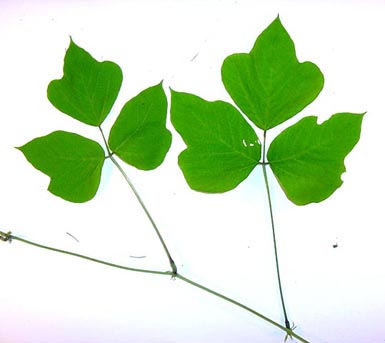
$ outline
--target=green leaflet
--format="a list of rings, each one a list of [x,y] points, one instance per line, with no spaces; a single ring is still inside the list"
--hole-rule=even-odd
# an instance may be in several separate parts
[[[234,188],[245,179],[259,162],[261,155],[261,146],[254,131],[237,110],[232,105],[221,101],[209,102],[190,94],[172,91],[171,104],[171,121],[177,131],[181,134],[188,148],[179,155],[179,164],[190,187],[195,190],[206,192],[224,192]]]
[[[84,123],[95,126],[100,126],[110,111],[116,99],[120,89],[123,77],[120,67],[116,64],[110,61],[98,62],[87,52],[75,44],[71,39],[70,44],[65,56],[64,63],[64,74],[62,79],[51,81],[48,87],[47,94],[50,101],[57,109]]]
[[[166,129],[167,100],[161,83],[158,85],[148,88],[126,103],[111,130],[108,143],[112,151],[124,161],[129,164],[143,170],[147,170],[154,169],[162,163],[171,145],[171,133]]]
[[[272,170],[289,199],[297,205],[303,205],[313,202],[320,202],[329,197],[336,189],[342,185],[341,174],[345,171],[344,160],[346,156],[353,148],[359,139],[363,114],[340,113],[334,115],[328,120],[318,126],[316,117],[312,116],[304,118],[297,123],[285,130],[274,139],[269,148],[267,156]]]
[[[51,179],[48,189],[50,192],[66,200],[79,203],[87,201],[93,198],[96,193],[99,186],[103,164],[105,159],[104,152],[101,146],[96,142],[73,133],[62,131],[56,131],[46,136],[36,138],[18,149],[22,151],[27,160],[37,169],[48,175]]]
[[[226,58],[222,66],[222,80],[226,89],[234,101],[255,125],[264,130],[270,129],[287,120],[302,110],[316,98],[322,89],[324,81],[322,73],[317,66],[309,62],[299,63],[296,56],[294,44],[278,17],[262,32],[257,39],[250,53],[240,53],[232,55]]]

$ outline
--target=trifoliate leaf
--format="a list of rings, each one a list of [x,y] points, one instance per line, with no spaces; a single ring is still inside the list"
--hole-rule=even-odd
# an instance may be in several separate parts
[[[303,205],[313,202],[320,202],[329,197],[336,189],[342,185],[341,174],[345,172],[344,159],[359,140],[363,114],[339,113],[334,115],[328,120],[319,125],[316,117],[312,116],[304,118],[297,123],[285,130],[274,139],[269,148],[267,156],[272,170],[288,198],[297,205]]]
[[[171,145],[171,134],[166,127],[167,105],[167,100],[161,83],[143,91],[138,95],[126,103],[113,126],[110,132],[108,144],[111,150],[125,162],[139,169],[146,170],[154,169],[162,163]]]
[[[63,131],[55,131],[48,135],[43,137],[36,138],[18,149],[21,150],[27,159],[34,167],[47,175],[51,178],[48,190],[52,193],[66,200],[79,203],[87,201],[93,198],[96,193],[99,186],[101,176],[101,172],[105,158],[103,149],[98,143],[77,134]]]
[[[108,61],[99,62],[92,57],[89,53],[75,44],[71,39],[70,44],[65,56],[64,63],[64,74],[61,80],[52,80],[48,86],[47,95],[49,100],[57,109],[84,123],[95,126],[100,126],[110,111],[116,99],[120,89],[123,77],[120,67],[115,63]]]
[[[296,56],[294,44],[278,16],[262,33],[257,39],[250,53],[242,53],[234,54],[226,58],[222,66],[222,80],[226,89],[234,101],[255,125],[264,130],[272,128],[294,116],[314,100],[318,95],[323,87],[323,75],[317,66],[310,62],[299,63]]]
[[[261,155],[261,146],[255,132],[238,111],[231,105],[222,101],[209,102],[194,95],[172,91],[171,110],[171,120],[175,128],[182,137],[188,148],[179,155],[179,164],[190,187],[198,191],[215,193],[225,192],[234,188],[245,179],[259,162]]]

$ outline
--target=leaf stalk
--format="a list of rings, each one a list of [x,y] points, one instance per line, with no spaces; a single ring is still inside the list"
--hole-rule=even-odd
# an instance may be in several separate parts
[[[103,138],[104,143],[106,147],[108,155],[107,158],[109,158],[117,168],[120,172],[131,189],[142,208],[155,231],[167,256],[172,272],[171,274],[173,278],[177,275],[177,268],[175,263],[171,256],[168,248],[155,222],[145,204],[140,195],[124,170],[115,158],[114,159],[113,153],[109,148],[108,144],[101,126],[98,126],[100,132]]]
[[[171,268],[173,277],[177,276],[177,268],[175,263],[171,256],[168,248],[156,224],[147,208],[135,187],[121,166],[117,161],[111,154],[109,158],[118,169],[130,187],[141,206],[151,224],[155,231],[160,241],[169,261]]]
[[[268,203],[269,207],[270,219],[272,231],[274,248],[276,271],[281,301],[282,308],[284,316],[285,323],[286,329],[291,330],[290,323],[287,314],[284,300],[283,291],[280,274],[277,243],[276,237],[274,220],[272,204],[270,189],[267,175],[266,166],[266,129],[263,134],[263,157],[262,166],[264,181],[267,193]]]

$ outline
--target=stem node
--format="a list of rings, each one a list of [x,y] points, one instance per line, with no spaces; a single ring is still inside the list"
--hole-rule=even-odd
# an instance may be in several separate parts
[[[10,231],[7,233],[0,231],[0,240],[5,241],[3,242],[10,241],[11,241],[12,235],[12,233]]]

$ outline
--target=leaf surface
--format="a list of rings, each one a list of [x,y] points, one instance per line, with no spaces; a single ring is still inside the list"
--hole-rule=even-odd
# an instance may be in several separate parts
[[[95,195],[99,186],[101,176],[101,172],[105,158],[103,149],[98,143],[77,134],[63,131],[55,131],[48,135],[43,137],[36,138],[19,148],[23,153],[27,159],[34,167],[47,175],[51,178],[48,190],[52,193],[68,201],[80,203],[92,199]]]
[[[245,179],[259,162],[261,155],[261,146],[255,132],[238,111],[231,105],[222,101],[210,102],[191,94],[172,91],[171,104],[171,120],[175,128],[182,137],[188,148],[179,155],[179,164],[190,187],[194,190],[213,193],[224,192],[234,188]]]
[[[250,53],[241,53],[230,55],[223,63],[221,72],[224,85],[233,100],[255,125],[264,130],[270,129],[294,116],[314,100],[322,90],[324,81],[322,73],[316,65],[310,62],[299,63],[296,54],[294,44],[278,17],[261,33],[257,39]]]
[[[99,62],[92,57],[89,53],[75,44],[71,39],[70,44],[65,56],[64,63],[64,74],[61,80],[52,80],[48,86],[47,95],[49,100],[60,111],[84,123],[94,126],[100,126],[110,111],[116,99],[120,89],[123,77],[120,67],[115,63],[108,61]]]
[[[298,205],[303,205],[313,202],[320,202],[329,197],[336,189],[342,185],[341,175],[345,170],[344,159],[359,140],[363,114],[340,113],[334,115],[329,119],[321,124],[317,124],[317,118],[313,116],[306,117],[282,132],[274,139],[269,148],[267,156],[271,168],[289,200]]]
[[[111,150],[125,162],[139,169],[146,170],[154,169],[162,163],[171,145],[171,133],[166,127],[167,105],[167,100],[161,83],[143,91],[135,97],[127,102],[123,108],[111,129],[108,142]]]

